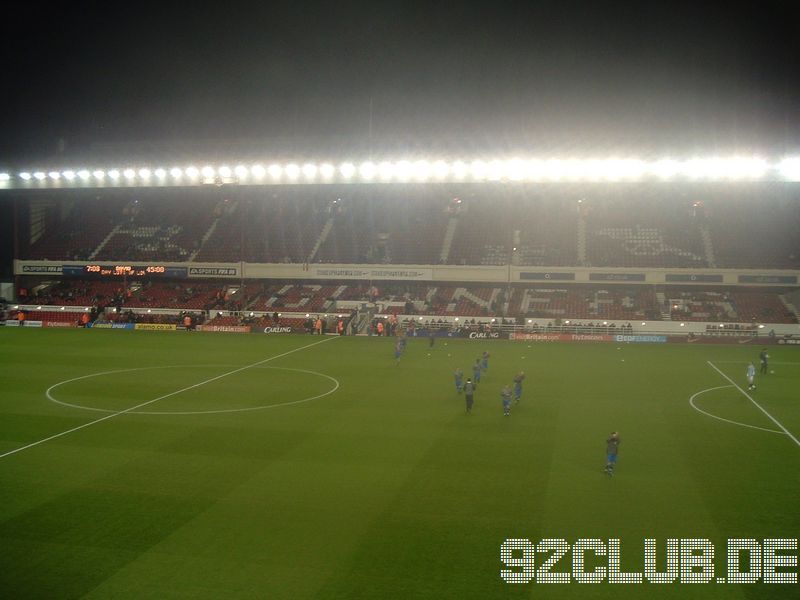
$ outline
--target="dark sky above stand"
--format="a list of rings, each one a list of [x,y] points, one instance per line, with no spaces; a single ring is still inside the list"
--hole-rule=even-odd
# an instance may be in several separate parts
[[[470,140],[474,148],[527,146],[581,155],[588,151],[649,148],[700,150],[705,152],[755,150],[780,154],[800,149],[800,52],[793,2],[774,0],[755,2],[577,2],[558,0],[515,2],[394,2],[174,2],[11,2],[2,6],[0,113],[0,165],[92,152],[106,144],[138,142],[191,142],[199,147],[223,140],[328,139],[344,148],[368,138],[372,103],[372,137],[376,142],[425,147],[439,139]]]

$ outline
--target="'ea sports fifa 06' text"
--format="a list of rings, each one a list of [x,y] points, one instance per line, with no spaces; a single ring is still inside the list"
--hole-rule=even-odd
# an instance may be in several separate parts
[[[551,584],[579,583],[590,584],[608,583],[613,584],[651,583],[658,584],[676,583],[689,584],[724,583],[731,584],[798,584],[798,540],[790,538],[746,539],[728,539],[721,559],[725,566],[724,570],[715,561],[718,555],[712,541],[702,538],[672,538],[662,542],[652,539],[644,539],[642,568],[638,571],[623,571],[621,564],[622,550],[620,539],[579,539],[571,544],[564,539],[548,538],[535,543],[527,539],[506,539],[501,546],[500,557],[505,568],[501,568],[500,575],[505,582],[515,584],[532,582]],[[630,559],[625,563],[630,569]]]

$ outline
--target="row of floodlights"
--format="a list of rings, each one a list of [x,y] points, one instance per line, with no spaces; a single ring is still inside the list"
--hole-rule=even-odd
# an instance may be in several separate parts
[[[291,183],[367,181],[403,182],[426,181],[634,181],[642,178],[704,180],[756,180],[772,175],[788,181],[800,181],[800,157],[786,158],[774,163],[751,157],[699,158],[687,160],[664,159],[653,161],[634,159],[560,159],[445,161],[411,160],[333,164],[324,163],[218,166],[155,168],[141,168],[83,169],[54,171],[24,171],[12,176],[24,182],[38,182],[51,181],[95,185],[127,183],[138,185],[222,182]],[[0,173],[0,183],[12,180],[10,173]]]

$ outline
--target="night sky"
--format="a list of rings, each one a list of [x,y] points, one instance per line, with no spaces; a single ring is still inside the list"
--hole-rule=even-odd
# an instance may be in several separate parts
[[[469,148],[527,148],[580,155],[607,151],[708,152],[754,151],[781,154],[800,149],[800,46],[791,2],[770,0],[745,4],[689,2],[402,2],[258,3],[211,2],[216,8],[201,8],[201,3],[69,2],[15,2],[2,7],[2,83],[0,93],[0,166],[81,156],[103,155],[103,145],[136,142],[174,142],[204,147],[235,140],[276,145],[282,138],[313,147],[358,148],[369,138],[378,148],[434,149],[442,139]]]

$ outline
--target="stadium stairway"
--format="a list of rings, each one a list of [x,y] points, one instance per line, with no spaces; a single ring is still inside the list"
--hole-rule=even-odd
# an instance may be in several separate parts
[[[334,225],[334,220],[332,216],[327,219],[315,243],[306,260],[310,263],[313,261],[319,249],[327,239]]]
[[[442,244],[440,255],[440,260],[442,264],[446,264],[448,260],[453,240],[454,239],[458,223],[458,216],[451,216],[448,222]]]
[[[118,232],[122,226],[117,224],[109,233],[92,252],[89,256],[89,260],[94,260],[95,258],[110,241]]]

